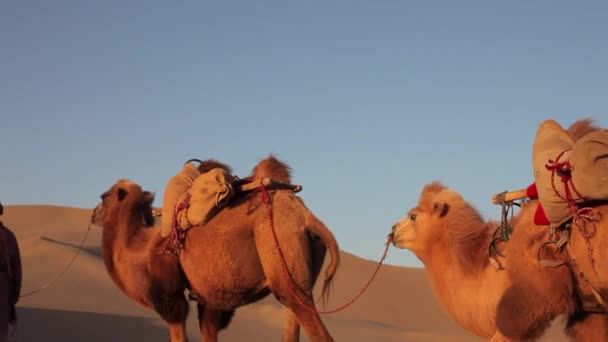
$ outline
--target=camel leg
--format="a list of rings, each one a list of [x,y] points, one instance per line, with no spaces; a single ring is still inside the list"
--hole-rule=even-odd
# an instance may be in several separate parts
[[[292,315],[286,315],[285,330],[284,341],[292,341],[288,339],[293,337],[297,328],[295,322],[290,322],[294,316],[299,324],[304,330],[309,337],[310,341],[334,341],[318,314],[303,307],[295,297],[296,295],[308,308],[315,308],[312,292],[312,286],[310,282],[310,272],[294,272],[287,275],[275,255],[270,254],[274,263],[269,265],[263,264],[269,285],[269,287],[280,302],[286,307],[292,311]],[[293,281],[294,289],[288,284],[288,281]],[[267,256],[261,256],[263,263]],[[290,275],[292,280],[288,279]],[[293,341],[299,341],[295,338]]]
[[[311,274],[312,282],[314,285],[321,271],[326,253],[326,248],[322,240],[316,237],[314,238],[310,237],[311,257],[312,257],[311,264]],[[284,307],[284,319],[283,342],[299,342],[300,338],[300,326],[295,315],[291,309]]]
[[[162,255],[153,259],[149,265],[150,279],[150,286],[148,289],[148,297],[152,303],[153,309],[168,323],[171,342],[182,342],[187,341],[186,326],[186,322],[189,311],[189,305],[184,294],[185,282],[177,261],[173,256]]]
[[[334,341],[329,332],[323,323],[319,315],[319,314],[309,311],[300,304],[291,300],[287,300],[283,299],[282,301],[293,313],[308,336],[310,341],[320,341],[318,342]],[[301,297],[302,301],[310,308],[314,308],[314,304],[312,300],[312,296],[305,297]]]
[[[186,326],[186,321],[188,313],[189,304],[181,292],[173,296],[169,296],[162,292],[159,287],[152,286],[150,290],[150,296],[155,311],[168,323],[171,342],[183,342],[187,341]]]
[[[226,328],[230,323],[235,311],[233,310],[226,311],[211,309],[199,303],[197,306],[199,325],[201,336],[203,342],[213,342],[217,341],[219,331]]]
[[[516,341],[508,338],[507,338],[497,331],[488,342],[514,342]]]
[[[200,304],[197,305],[199,320],[199,327],[200,329],[202,342],[217,342],[218,338],[219,325],[219,321],[221,316],[221,311],[219,311],[207,308]]]
[[[177,323],[169,323],[170,341],[171,342],[186,342],[187,340],[186,329],[185,322],[181,322]]]
[[[272,269],[267,275],[270,288],[281,303],[293,313],[290,315],[285,315],[286,320],[285,325],[285,332],[284,341],[292,341],[288,339],[293,337],[293,341],[298,341],[300,334],[294,336],[295,331],[299,331],[298,325],[292,321],[294,317],[308,336],[310,341],[334,341],[318,314],[310,309],[315,309],[315,305],[312,293],[312,287],[309,282],[308,285],[302,285],[307,283],[297,276],[303,274],[295,272],[290,274],[293,281],[293,288],[286,282],[290,281],[282,267],[277,269]],[[301,300],[306,307],[301,304],[298,298]]]
[[[579,342],[587,341],[602,342],[608,341],[608,315],[605,314],[577,312],[569,317],[565,331],[572,341]]]
[[[300,338],[300,326],[293,312],[289,308],[285,307],[283,308],[284,314],[284,326],[283,337],[282,342],[299,342]]]
[[[188,313],[188,304],[185,298],[181,295],[172,297],[157,295],[158,296],[152,297],[154,300],[153,305],[156,312],[168,323],[171,342],[183,342],[187,341],[186,326],[186,321]]]

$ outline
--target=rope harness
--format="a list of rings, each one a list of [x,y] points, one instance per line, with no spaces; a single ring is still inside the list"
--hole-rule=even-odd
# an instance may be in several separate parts
[[[567,222],[556,227],[551,223],[549,230],[549,240],[540,247],[537,253],[537,259],[544,267],[558,267],[569,262],[574,270],[588,287],[601,307],[598,311],[597,305],[585,308],[589,312],[604,312],[606,309],[606,303],[600,294],[594,287],[578,265],[570,244],[570,239],[572,232],[572,226],[576,227],[585,241],[588,253],[588,257],[595,270],[595,262],[593,256],[593,249],[590,240],[595,234],[597,229],[596,223],[602,219],[602,215],[591,206],[580,207],[575,201],[588,202],[588,200],[578,192],[572,180],[572,167],[569,161],[560,161],[560,159],[568,149],[560,153],[555,160],[549,160],[545,166],[547,170],[551,171],[551,185],[553,190],[557,196],[567,203],[568,209],[572,215],[571,223]],[[542,252],[551,245],[555,245],[557,252],[565,251],[566,256],[560,261],[542,259]],[[564,196],[558,191],[555,179],[557,174],[560,178],[560,180],[563,185]]]
[[[501,223],[495,230],[492,236],[492,239],[488,247],[488,252],[491,262],[497,270],[504,270],[504,266],[499,262],[498,257],[505,257],[497,248],[497,243],[509,241],[512,233],[512,227],[511,223],[514,216],[513,206],[521,207],[522,206],[514,201],[506,201],[505,196],[507,192],[506,191],[497,195],[498,199],[498,204],[501,205]]]
[[[320,311],[316,309],[312,306],[304,302],[298,294],[298,290],[289,272],[284,254],[279,242],[274,223],[272,205],[269,192],[261,182],[260,185],[254,192],[251,197],[252,200],[257,193],[261,193],[263,202],[267,208],[268,218],[272,230],[275,246],[279,253],[281,260],[281,264],[284,272],[285,280],[289,286],[291,293],[298,303],[307,311],[318,314],[330,314],[338,312],[348,307],[361,297],[362,294],[366,291],[378,272],[383,262],[387,256],[391,241],[390,236],[385,244],[385,248],[383,254],[374,271],[371,277],[368,281],[355,297],[346,303],[332,310]],[[248,213],[250,213],[252,201],[250,203]]]
[[[592,264],[594,265],[593,252],[590,240],[595,234],[597,228],[595,222],[601,220],[601,214],[592,207],[585,207],[579,208],[576,201],[587,201],[577,190],[572,180],[572,168],[569,161],[559,161],[563,154],[570,150],[565,150],[558,155],[555,161],[549,160],[545,166],[547,170],[551,171],[551,185],[556,195],[566,202],[573,217],[572,221],[574,225],[579,231],[585,240],[588,251],[588,255]],[[559,176],[564,188],[564,196],[562,196],[556,188],[555,179],[556,174]],[[578,197],[574,198],[573,193]],[[591,229],[588,230],[588,225]]]
[[[178,204],[174,210],[173,222],[172,226],[171,233],[162,243],[159,249],[159,254],[170,254],[176,256],[179,254],[179,250],[184,249],[184,242],[186,234],[186,231],[180,227],[179,220],[179,214],[183,211],[188,209],[190,205],[190,195],[187,191],[184,195],[184,198],[180,200]]]

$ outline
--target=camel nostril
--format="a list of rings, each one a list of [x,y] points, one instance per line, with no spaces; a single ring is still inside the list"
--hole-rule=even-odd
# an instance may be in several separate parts
[[[393,242],[394,240],[395,232],[397,225],[396,223],[394,226],[393,224],[391,231],[388,235],[388,237],[389,241]]]

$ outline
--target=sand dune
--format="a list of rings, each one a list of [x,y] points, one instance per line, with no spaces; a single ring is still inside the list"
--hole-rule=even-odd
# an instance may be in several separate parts
[[[168,335],[163,322],[155,313],[132,302],[115,287],[106,272],[101,259],[100,241],[101,233],[100,228],[93,226],[82,251],[70,269],[58,281],[42,291],[21,299],[18,309],[19,318],[18,341],[131,341],[135,340],[156,341],[168,341]],[[342,312],[322,316],[336,341],[482,341],[453,323],[437,304],[430,289],[423,270],[414,268],[387,266],[381,269],[376,280],[359,301]],[[27,293],[45,285],[61,271],[74,255],[86,231],[91,210],[53,206],[31,206],[6,206],[3,222],[15,232],[19,241],[23,260],[24,276],[23,292]],[[240,308],[229,328],[220,334],[222,341],[280,341],[282,328],[282,307],[270,296],[261,302]],[[374,269],[376,263],[342,251],[342,263],[332,290],[328,308],[333,308],[347,301],[358,292]],[[191,314],[188,324],[188,333],[191,340],[200,340],[195,315]],[[555,323],[545,341],[565,341]],[[401,252],[393,249],[392,254]]]

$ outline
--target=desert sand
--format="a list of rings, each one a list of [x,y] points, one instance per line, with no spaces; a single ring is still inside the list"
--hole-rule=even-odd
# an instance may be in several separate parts
[[[168,332],[162,320],[152,311],[140,306],[126,297],[112,282],[103,265],[100,246],[101,228],[92,225],[84,248],[65,274],[47,288],[21,299],[18,305],[19,326],[17,332],[18,341],[125,341],[144,340],[150,342],[168,340]],[[434,297],[422,269],[387,265],[382,267],[376,279],[360,299],[350,307],[338,313],[322,316],[335,341],[483,341],[459,327],[444,313]],[[86,231],[92,210],[86,209],[44,205],[5,206],[3,222],[14,231],[20,244],[24,274],[23,294],[36,290],[45,285],[62,271],[78,249]],[[219,334],[222,341],[281,341],[282,309],[274,297],[270,296],[262,301],[238,309],[231,325]],[[343,251],[342,262],[333,287],[327,309],[332,309],[351,299],[366,282],[376,266],[376,261],[363,259]],[[542,341],[567,341],[560,330],[564,322],[557,321]],[[194,307],[192,306],[188,325],[189,338],[194,341],[200,340]],[[403,251],[391,248],[388,260],[399,257]]]

